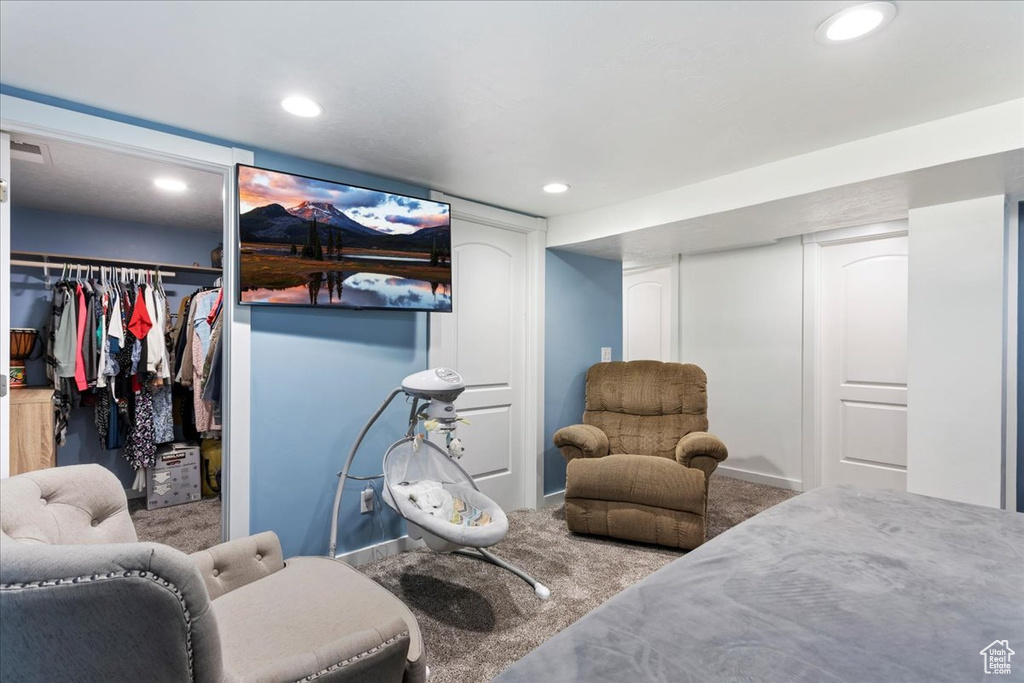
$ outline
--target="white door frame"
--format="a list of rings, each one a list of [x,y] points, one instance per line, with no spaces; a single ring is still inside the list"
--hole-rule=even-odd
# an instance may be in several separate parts
[[[219,173],[224,177],[224,268],[225,308],[227,315],[224,350],[227,372],[224,401],[228,409],[223,417],[224,462],[222,479],[225,483],[226,503],[223,509],[223,535],[230,539],[249,535],[250,475],[250,308],[237,305],[238,229],[234,174],[236,163],[253,164],[253,151],[222,146],[0,94],[0,127],[3,131],[37,135],[163,162]],[[9,263],[0,264],[0,275],[6,272],[3,288],[9,288]],[[8,466],[9,453],[5,447],[2,452],[4,469]],[[8,335],[6,326],[0,332],[6,339]]]
[[[9,431],[10,390],[9,385],[10,296],[0,295],[0,478],[7,478],[10,472]],[[11,280],[10,271],[10,199],[9,194],[0,203],[0,291],[8,292]],[[0,176],[5,182],[10,182],[10,141],[8,133],[1,133],[0,138]]]
[[[523,396],[524,433],[522,443],[527,446],[519,465],[523,470],[524,507],[537,508],[543,504],[544,355],[544,318],[545,256],[547,223],[546,219],[528,216],[447,195],[439,191],[430,191],[430,199],[451,204],[451,218],[487,226],[527,234],[526,292],[525,297],[526,375]],[[435,359],[440,352],[434,335],[428,333],[428,366],[433,367]],[[432,328],[436,316],[447,314],[430,313],[429,322]],[[454,306],[458,305],[456,291],[453,295]]]
[[[821,486],[822,429],[821,382],[821,318],[820,296],[821,282],[820,267],[822,246],[904,235],[908,234],[908,220],[899,220],[889,222],[824,231],[803,236],[803,370],[802,413],[802,490],[806,491]]]
[[[635,275],[648,271],[669,268],[669,295],[670,325],[669,360],[673,362],[680,362],[680,261],[682,257],[677,254],[666,258],[637,261],[628,261],[623,263],[623,279],[628,275]],[[623,358],[627,358],[628,346],[626,325],[628,320],[623,310],[623,337],[622,342]],[[623,290],[623,302],[626,307],[626,292]]]
[[[1004,481],[1003,508],[1013,511],[1017,509],[1017,446],[1019,437],[1018,408],[1021,397],[1017,395],[1018,368],[1018,307],[1019,291],[1018,252],[1022,247],[1019,238],[1019,220],[1020,202],[1024,200],[1024,196],[1011,195],[1006,198],[1005,270],[1006,276],[1005,291],[1004,398]]]

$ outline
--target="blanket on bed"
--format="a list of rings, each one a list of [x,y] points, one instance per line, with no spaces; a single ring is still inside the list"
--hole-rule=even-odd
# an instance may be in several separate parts
[[[908,494],[840,487],[812,490],[755,516],[630,587],[526,656],[495,679],[501,683],[633,681],[670,683],[724,681],[888,682],[893,681],[987,681],[983,650],[1001,640],[1020,654],[1010,662],[1014,676],[1024,676],[1024,515]]]

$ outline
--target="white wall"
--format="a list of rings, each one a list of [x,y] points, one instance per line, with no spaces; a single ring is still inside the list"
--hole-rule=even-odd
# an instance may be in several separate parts
[[[802,294],[802,246],[799,238],[790,238],[773,245],[701,255],[682,257],[680,264],[680,361],[698,364],[708,373],[710,431],[722,438],[729,450],[729,457],[722,466],[724,473],[780,486],[801,488]]]
[[[1002,496],[1004,368],[1005,209],[1003,195],[910,210],[909,221],[908,435],[907,486],[909,492],[999,508]]]

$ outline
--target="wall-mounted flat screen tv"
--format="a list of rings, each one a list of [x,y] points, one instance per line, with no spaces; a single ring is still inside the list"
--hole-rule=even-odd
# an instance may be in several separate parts
[[[238,173],[240,303],[246,304],[358,309],[394,309],[445,312],[452,311],[450,208],[448,204],[239,164]]]

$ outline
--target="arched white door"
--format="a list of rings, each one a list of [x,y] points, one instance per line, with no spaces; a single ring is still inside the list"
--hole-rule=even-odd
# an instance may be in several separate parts
[[[531,406],[527,401],[527,300],[532,290],[527,281],[530,241],[527,233],[461,218],[453,206],[452,241],[453,313],[430,315],[430,366],[446,366],[459,371],[468,386],[456,403],[460,415],[469,422],[457,428],[466,450],[460,464],[472,475],[483,492],[507,510],[523,507],[527,502],[526,487],[531,481],[528,471],[534,459],[527,421]]]
[[[678,340],[674,331],[677,324],[677,292],[678,284],[674,265],[625,270],[623,276],[623,348],[624,360],[647,360],[674,361],[678,356]]]
[[[906,491],[907,443],[907,322],[908,300],[908,241],[905,235],[823,246],[821,256],[821,407],[822,441],[821,484],[846,484]]]

